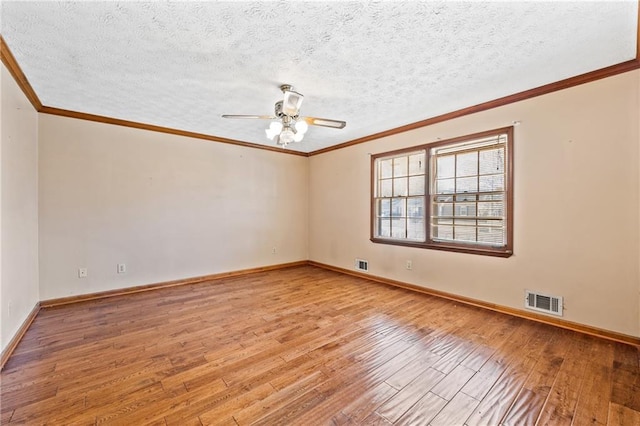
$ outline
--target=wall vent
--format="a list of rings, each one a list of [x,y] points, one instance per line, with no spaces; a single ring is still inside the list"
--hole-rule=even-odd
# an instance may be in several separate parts
[[[559,316],[563,316],[563,297],[552,296],[525,290],[526,297],[525,298],[525,308]]]
[[[355,269],[357,270],[364,271],[368,271],[368,261],[360,259],[356,259],[355,262]]]

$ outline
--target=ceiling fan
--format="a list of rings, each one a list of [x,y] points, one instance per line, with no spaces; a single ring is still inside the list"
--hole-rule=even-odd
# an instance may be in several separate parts
[[[346,122],[338,120],[300,116],[299,112],[304,96],[294,90],[292,86],[287,84],[279,86],[284,95],[284,99],[275,103],[275,108],[274,115],[222,115],[223,118],[242,119],[258,119],[279,120],[277,121],[272,121],[266,132],[268,138],[285,147],[292,142],[300,142],[303,138],[305,133],[310,125],[320,126],[341,129],[346,126]]]

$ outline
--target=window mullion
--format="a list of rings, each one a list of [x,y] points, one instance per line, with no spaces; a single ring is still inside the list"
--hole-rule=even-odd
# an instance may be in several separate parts
[[[406,192],[404,195],[405,198],[404,203],[404,222],[405,227],[404,238],[408,238],[408,210],[409,182],[409,178],[410,174],[409,167],[409,160],[410,156],[408,154],[406,157],[406,178],[405,176],[406,185],[405,183]]]
[[[452,214],[453,218],[452,223],[452,239],[455,240],[456,238],[456,226],[457,222],[456,217],[456,211],[457,193],[458,171],[457,165],[458,161],[458,156],[457,152],[454,156],[454,175],[453,206],[453,210]]]
[[[478,193],[480,190],[480,150],[477,153],[476,171],[477,169],[476,184],[476,188],[477,192],[475,196],[475,218],[476,216],[475,223],[475,241],[478,242],[479,240],[479,225],[478,221],[479,213],[479,197]]]

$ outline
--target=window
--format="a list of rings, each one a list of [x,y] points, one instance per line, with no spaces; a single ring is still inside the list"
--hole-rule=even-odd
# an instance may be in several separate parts
[[[513,149],[513,128],[511,127],[372,156],[373,187],[372,220],[372,242],[508,257],[512,254],[513,246],[512,225],[513,197],[512,167]]]

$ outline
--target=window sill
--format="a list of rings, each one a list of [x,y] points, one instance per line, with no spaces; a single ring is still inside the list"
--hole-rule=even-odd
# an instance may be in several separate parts
[[[470,254],[507,258],[513,256],[513,251],[510,249],[506,249],[502,248],[498,249],[484,246],[470,245],[460,245],[436,242],[421,242],[403,241],[379,238],[371,238],[370,240],[374,243],[409,247],[447,251]]]

